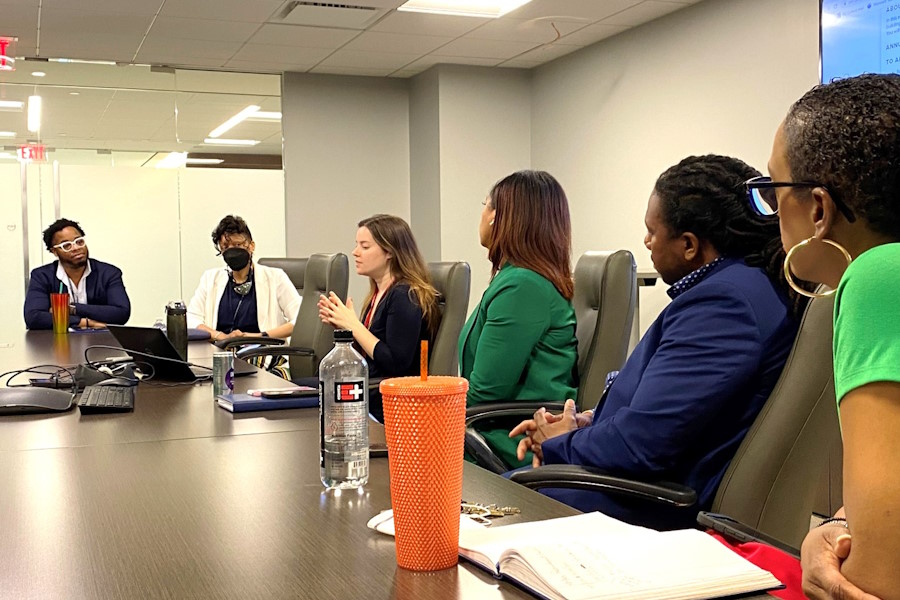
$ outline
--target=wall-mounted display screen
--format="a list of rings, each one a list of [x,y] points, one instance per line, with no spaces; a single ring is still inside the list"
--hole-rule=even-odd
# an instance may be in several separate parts
[[[822,77],[823,82],[864,73],[900,73],[900,0],[823,0],[821,9]]]

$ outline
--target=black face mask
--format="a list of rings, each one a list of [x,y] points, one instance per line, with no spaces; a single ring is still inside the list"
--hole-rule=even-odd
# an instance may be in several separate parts
[[[234,247],[226,250],[221,254],[226,264],[234,271],[238,271],[246,267],[250,262],[251,256],[248,250],[238,247]]]

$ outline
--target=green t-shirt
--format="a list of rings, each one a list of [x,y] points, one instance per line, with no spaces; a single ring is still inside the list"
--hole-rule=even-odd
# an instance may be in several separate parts
[[[848,392],[869,383],[885,381],[900,382],[900,243],[891,243],[875,247],[863,253],[850,264],[840,281],[835,298],[834,321],[834,367],[836,396],[838,404]]]

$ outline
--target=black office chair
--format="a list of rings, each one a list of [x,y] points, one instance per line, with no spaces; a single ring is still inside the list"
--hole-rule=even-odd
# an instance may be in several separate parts
[[[270,338],[253,339],[262,346],[245,348],[237,351],[236,355],[241,358],[286,356],[288,360],[291,378],[309,377],[317,375],[319,361],[333,348],[333,328],[323,323],[319,318],[317,304],[320,295],[333,291],[342,301],[346,301],[349,278],[349,263],[346,254],[314,254],[309,257],[305,269],[302,301],[291,338],[291,346],[278,345],[282,340],[264,341]]]
[[[833,299],[823,298],[811,301],[805,311],[797,337],[776,386],[739,447],[720,484],[710,510],[733,518],[788,546],[799,547],[808,529],[812,513],[831,515],[841,504],[841,440],[836,408],[832,363]],[[695,490],[674,483],[638,481],[612,476],[595,469],[571,465],[549,465],[511,475],[512,480],[533,489],[563,488],[605,492],[665,506],[695,510],[697,495]]]
[[[579,258],[574,272],[575,285],[573,305],[576,315],[576,335],[578,342],[578,364],[579,386],[576,402],[580,409],[594,406],[601,396],[607,373],[621,368],[627,357],[637,295],[636,268],[633,255],[627,250],[600,252],[587,252]],[[523,419],[530,418],[539,405],[556,412],[563,410],[564,400],[541,403],[532,402],[494,403],[467,408],[465,446],[467,454],[481,466],[497,473],[509,471],[512,467],[495,455],[484,439],[474,428],[477,423],[490,419],[504,419],[513,427]]]

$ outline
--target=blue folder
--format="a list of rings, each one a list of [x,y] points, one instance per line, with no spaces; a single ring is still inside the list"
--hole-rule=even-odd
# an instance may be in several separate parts
[[[313,390],[309,396],[278,398],[264,398],[241,393],[233,394],[222,394],[216,397],[217,405],[232,413],[298,408],[310,408],[319,406],[318,392]]]

